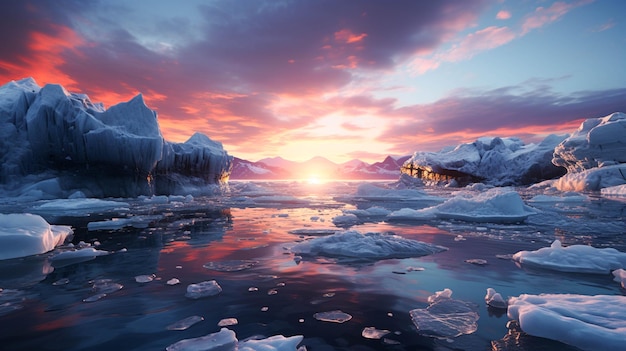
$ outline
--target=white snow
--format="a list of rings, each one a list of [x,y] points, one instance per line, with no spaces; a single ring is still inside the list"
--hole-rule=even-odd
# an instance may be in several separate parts
[[[599,118],[591,118],[584,121],[577,130],[569,137],[556,146],[554,153],[553,163],[567,168],[569,173],[574,173],[593,168],[611,165],[618,163],[626,163],[626,114],[619,112],[612,113],[614,114]]]
[[[228,350],[251,351],[296,351],[299,343],[303,340],[303,336],[297,336],[285,337],[281,335],[277,335],[262,339],[257,340],[253,339],[242,341],[238,341],[235,332],[226,328],[222,328],[219,332],[209,334],[205,336],[196,338],[182,340],[170,345],[165,349],[168,351],[219,351]]]
[[[513,255],[512,259],[524,266],[535,267],[564,272],[590,273],[593,274],[608,274],[613,270],[620,268],[626,268],[626,253],[621,252],[613,248],[595,248],[591,246],[583,245],[573,245],[566,247],[562,247],[560,240],[555,240],[550,247],[545,247],[535,251],[520,251]]]
[[[493,188],[484,192],[476,194],[475,192],[462,192],[458,195],[449,199],[443,203],[432,207],[416,210],[405,208],[391,213],[387,218],[390,220],[421,220],[437,218],[462,220],[472,222],[513,223],[522,222],[529,216],[536,213],[533,209],[525,205],[518,193],[510,188]]]
[[[7,259],[21,257],[44,253],[52,250],[58,245],[62,244],[69,235],[73,234],[72,230],[69,226],[55,225],[51,225],[39,215],[24,213],[26,214],[0,214],[0,259]]]
[[[474,333],[478,328],[477,322],[479,318],[477,306],[467,302],[456,300],[451,298],[452,292],[450,289],[445,289],[436,293],[428,298],[429,306],[424,309],[414,309],[409,312],[411,319],[421,335],[438,338],[445,339],[456,337],[461,335]]]
[[[465,176],[481,179],[490,184],[497,185],[530,184],[539,180],[552,178],[562,174],[562,170],[551,163],[554,147],[567,137],[567,135],[550,135],[538,144],[524,144],[520,139],[516,138],[482,137],[471,143],[461,144],[453,148],[447,148],[439,152],[417,152],[402,166],[406,169],[411,167],[415,170],[419,168],[435,174],[457,174],[454,172],[461,172],[457,176]]]
[[[214,280],[205,281],[198,283],[188,285],[185,296],[192,299],[197,299],[205,297],[212,296],[219,294],[222,290],[221,286]]]
[[[322,237],[319,237],[299,243],[292,247],[291,251],[297,254],[315,256],[317,255],[322,256],[342,258],[351,258],[367,260],[376,260],[392,258],[403,258],[424,256],[447,250],[448,248],[405,238],[392,234],[370,233],[362,234],[357,231],[345,231]]]
[[[626,270],[622,269],[617,269],[612,272],[612,273],[614,277],[614,281],[618,282],[620,283],[622,288],[625,289],[626,289]]]
[[[552,186],[561,191],[574,191],[578,192],[583,191],[596,191],[605,188],[611,188],[626,184],[626,164],[620,164],[594,168],[577,172],[569,173],[554,181]]]
[[[77,198],[75,199],[60,199],[47,201],[43,204],[34,206],[31,210],[34,212],[45,214],[52,213],[56,215],[65,214],[63,215],[82,216],[87,216],[92,213],[106,211],[115,210],[119,211],[122,210],[127,211],[130,205],[126,202],[108,200],[104,200],[93,198]]]
[[[518,297],[509,298],[508,317],[518,321],[522,330],[530,335],[552,339],[571,345],[584,350],[622,350],[626,344],[626,296],[599,295],[591,296],[568,294],[549,294],[533,295],[523,294]]]

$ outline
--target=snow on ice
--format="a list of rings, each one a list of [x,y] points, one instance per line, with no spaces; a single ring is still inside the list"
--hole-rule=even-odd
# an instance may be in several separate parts
[[[608,274],[613,270],[620,268],[626,268],[626,253],[621,252],[613,248],[604,248],[600,249],[585,245],[572,245],[564,248],[559,240],[555,240],[550,247],[545,247],[535,251],[520,251],[513,255],[512,259],[524,266],[535,267],[564,272],[569,272],[599,274]]]
[[[86,95],[70,93],[58,84],[47,84],[41,89],[31,77],[18,81],[12,81],[0,87],[0,162],[3,166],[0,175],[0,183],[10,196],[27,195],[32,198],[66,197],[78,190],[90,197],[149,195],[155,193],[168,193],[196,189],[202,184],[214,184],[227,180],[233,160],[220,144],[201,134],[195,134],[185,143],[171,143],[163,139],[158,123],[156,112],[147,107],[141,94],[128,101],[105,109],[102,104],[93,104]]]
[[[568,294],[547,294],[535,295],[523,294],[518,297],[509,298],[508,317],[518,321],[522,330],[531,335],[556,340],[584,350],[622,350],[626,344],[626,296],[600,295],[591,296]]]
[[[557,177],[565,173],[563,169],[551,163],[555,146],[565,139],[568,135],[550,135],[538,144],[524,144],[520,139],[516,138],[482,137],[471,143],[461,144],[455,147],[446,148],[439,152],[417,152],[403,164],[403,172],[419,178],[435,181],[449,181],[453,179],[462,183],[482,181],[489,184],[501,186],[506,185],[529,184],[543,180]]]
[[[501,295],[500,293],[496,292],[496,290],[492,288],[488,288],[486,293],[485,300],[486,304],[490,307],[500,309],[507,309],[507,303]]]
[[[518,193],[510,188],[493,188],[478,194],[471,192],[462,192],[458,195],[449,199],[443,203],[432,207],[416,210],[405,208],[391,213],[386,219],[399,221],[408,220],[423,220],[436,218],[461,220],[472,222],[511,223],[523,222],[527,217],[536,213],[536,211],[525,205]]]
[[[24,213],[26,214],[0,214],[0,259],[7,259],[40,254],[53,250],[56,246],[62,244],[69,235],[73,234],[72,230],[69,226],[57,225],[51,225],[39,215]]]
[[[291,251],[296,254],[314,256],[322,256],[340,258],[349,258],[367,260],[377,260],[393,258],[403,258],[424,256],[440,252],[447,250],[448,248],[405,238],[392,234],[370,233],[362,234],[357,231],[346,231],[337,233],[327,236],[319,237],[299,243],[292,247]]]

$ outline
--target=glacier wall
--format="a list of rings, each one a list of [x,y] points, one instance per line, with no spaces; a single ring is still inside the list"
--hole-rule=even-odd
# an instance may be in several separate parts
[[[58,84],[50,84],[40,87],[31,77],[22,80],[9,82],[0,88],[0,184],[4,190],[19,195],[20,189],[31,187],[33,182],[42,182],[54,178],[58,188],[67,192],[80,190],[88,196],[102,197],[109,196],[129,196],[176,193],[189,190],[188,184],[192,184],[195,189],[203,185],[227,182],[233,161],[221,144],[197,132],[186,143],[172,143],[164,140],[160,130],[156,112],[147,107],[141,94],[130,100],[105,109],[103,105],[92,103],[87,95],[71,93]]]

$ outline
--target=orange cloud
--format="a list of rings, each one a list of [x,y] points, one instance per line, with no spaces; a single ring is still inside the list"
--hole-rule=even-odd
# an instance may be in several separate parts
[[[355,34],[351,30],[347,29],[343,29],[334,33],[334,37],[336,41],[341,42],[348,44],[356,43],[360,42],[367,37],[366,33]]]

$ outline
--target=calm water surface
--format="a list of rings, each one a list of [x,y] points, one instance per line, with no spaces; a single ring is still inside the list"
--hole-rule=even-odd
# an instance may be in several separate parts
[[[625,203],[593,197],[589,202],[575,204],[532,204],[543,211],[522,224],[506,225],[468,223],[442,220],[408,223],[388,223],[375,219],[350,227],[361,232],[393,232],[401,236],[447,247],[448,251],[424,257],[363,262],[348,262],[330,258],[294,256],[289,247],[311,236],[289,233],[296,229],[337,229],[331,219],[347,209],[381,206],[392,210],[404,207],[421,208],[429,205],[415,201],[370,202],[351,200],[358,182],[311,184],[304,182],[233,182],[223,196],[197,197],[190,203],[149,204],[140,200],[124,200],[131,203],[130,212],[93,214],[87,217],[66,215],[44,216],[50,223],[72,225],[75,232],[73,242],[101,242],[99,249],[116,252],[90,261],[54,268],[47,255],[0,262],[0,287],[5,288],[0,298],[0,350],[161,350],[179,340],[201,336],[219,331],[218,322],[225,318],[237,318],[238,324],[230,327],[240,340],[254,336],[303,335],[306,350],[488,350],[492,348],[502,350],[576,350],[563,344],[529,336],[507,335],[507,315],[487,309],[484,302],[485,289],[492,287],[506,297],[527,293],[624,294],[609,275],[564,274],[519,268],[512,261],[495,257],[545,247],[557,237],[566,244],[585,243],[600,247],[609,246],[625,252]],[[454,298],[475,303],[480,315],[478,332],[448,340],[441,340],[420,336],[409,317],[409,310],[428,307],[427,297],[444,288],[452,289]],[[147,228],[126,228],[119,230],[87,231],[88,222],[132,215],[155,215]],[[187,285],[215,279],[224,290],[219,295],[195,300],[184,297]],[[350,321],[340,324],[315,320],[314,313],[340,309],[353,317]],[[104,280],[124,287],[94,302],[82,302],[95,294],[93,286]],[[205,319],[183,331],[166,330],[168,325],[195,314]],[[360,336],[365,327],[390,330],[384,339],[372,340]],[[29,204],[12,205],[1,212],[28,211]],[[147,283],[136,283],[135,276],[154,274],[155,279]],[[429,193],[445,197],[453,190],[427,189]],[[466,264],[467,259],[486,259],[487,265]],[[242,259],[248,267],[237,271],[231,266]],[[519,190],[526,200],[535,195],[527,190]],[[180,284],[171,286],[165,283],[172,278],[180,279]],[[211,262],[219,269],[208,269],[202,266]],[[294,198],[277,198],[276,195],[288,195]]]

